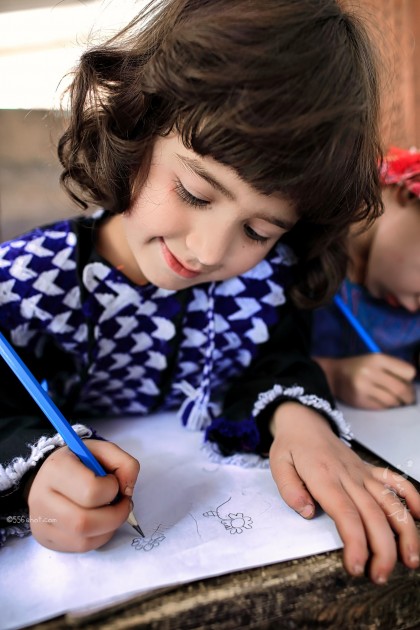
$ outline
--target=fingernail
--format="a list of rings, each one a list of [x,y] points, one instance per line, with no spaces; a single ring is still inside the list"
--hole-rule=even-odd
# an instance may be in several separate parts
[[[358,576],[362,575],[364,572],[364,566],[361,564],[355,564],[353,568],[353,575]]]
[[[127,485],[124,491],[124,494],[131,497],[133,494],[134,488],[128,485]]]
[[[410,564],[415,564],[416,566],[419,562],[420,558],[418,553],[414,552],[409,555],[409,560]]]
[[[387,582],[387,578],[383,575],[377,575],[374,580],[376,584],[380,584],[378,585],[384,584]]]
[[[314,506],[310,504],[307,504],[299,513],[300,515],[305,518],[309,518],[314,512]]]

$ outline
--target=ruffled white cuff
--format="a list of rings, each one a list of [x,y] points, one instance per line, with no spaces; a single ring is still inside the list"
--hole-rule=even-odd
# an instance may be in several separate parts
[[[253,408],[252,414],[255,418],[270,404],[278,398],[286,398],[291,400],[295,400],[305,406],[310,407],[320,412],[330,418],[337,428],[341,439],[348,443],[353,437],[350,426],[345,420],[342,412],[337,409],[333,409],[330,403],[326,400],[312,394],[305,394],[303,388],[297,385],[284,388],[280,385],[276,384],[273,388],[264,392],[260,393],[258,399]]]
[[[35,467],[42,458],[48,453],[54,449],[65,445],[63,438],[58,434],[51,437],[41,437],[35,444],[30,445],[31,451],[29,458],[17,457],[6,466],[0,465],[0,492],[4,492],[17,486],[22,478],[31,468]],[[86,438],[92,436],[92,430],[81,424],[77,424],[72,427],[81,438]]]
[[[345,420],[341,411],[334,409],[328,401],[313,394],[305,394],[303,387],[297,385],[286,387],[276,384],[270,390],[260,393],[252,411],[252,418],[256,419],[261,412],[269,405],[279,399],[279,404],[285,399],[298,402],[304,406],[313,408],[331,420],[337,428],[341,440],[350,446],[350,442],[353,436],[349,425]],[[212,442],[204,442],[202,449],[210,460],[219,464],[228,464],[248,467],[269,468],[269,459],[254,453],[239,452],[225,457],[216,443]]]

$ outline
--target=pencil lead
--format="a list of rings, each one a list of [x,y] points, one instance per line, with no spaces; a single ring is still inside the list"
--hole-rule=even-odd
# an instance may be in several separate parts
[[[137,520],[134,514],[133,510],[132,510],[129,515],[127,521],[144,539],[146,537],[145,536],[142,530],[139,525]],[[131,501],[132,506],[133,506],[133,502]]]
[[[133,525],[133,527],[144,539],[145,537],[145,536],[142,530],[138,524],[137,525]]]

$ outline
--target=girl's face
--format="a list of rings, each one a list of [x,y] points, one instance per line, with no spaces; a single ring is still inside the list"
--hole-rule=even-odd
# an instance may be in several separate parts
[[[370,293],[376,298],[386,300],[391,306],[402,307],[411,312],[416,312],[420,310],[420,204],[418,200],[407,201],[406,205],[400,206],[395,190],[391,188],[385,188],[383,196],[385,210],[384,214],[374,225],[373,236],[369,253],[365,284]]]
[[[177,290],[205,282],[225,280],[249,270],[262,260],[280,237],[295,225],[297,217],[292,205],[280,196],[261,194],[238,177],[235,171],[207,157],[203,158],[184,146],[178,135],[173,134],[156,140],[147,181],[134,199],[131,208],[125,213],[111,219],[120,235],[113,240],[118,253],[119,264],[130,278],[139,284],[150,282],[161,288]],[[110,262],[117,263],[115,254]]]

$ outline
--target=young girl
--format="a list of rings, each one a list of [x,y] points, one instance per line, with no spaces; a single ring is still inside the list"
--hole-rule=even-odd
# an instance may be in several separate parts
[[[416,398],[412,380],[419,375],[420,326],[420,152],[414,149],[409,151],[392,147],[386,157],[381,168],[382,193],[385,213],[365,232],[357,231],[349,241],[350,262],[346,279],[340,289],[340,295],[383,352],[370,355],[364,344],[334,305],[315,311],[313,330],[313,352],[325,372],[334,395],[349,405],[369,409],[378,409],[413,403]]]
[[[39,379],[46,378],[51,394],[68,418],[134,414],[141,432],[141,415],[177,407],[186,426],[205,430],[205,439],[223,454],[270,453],[272,473],[285,502],[305,518],[314,516],[316,501],[335,521],[344,544],[344,565],[352,575],[362,575],[371,550],[370,575],[378,583],[386,581],[397,559],[397,547],[407,567],[419,566],[419,541],[412,515],[395,509],[398,494],[403,495],[415,518],[420,516],[420,497],[407,479],[364,464],[339,436],[350,438],[344,419],[335,408],[321,369],[309,357],[307,318],[295,306],[312,306],[331,296],[344,274],[343,241],[350,223],[374,218],[380,210],[377,126],[377,77],[371,47],[361,24],[332,0],[259,0],[176,0],[155,3],[117,37],[83,55],[71,89],[72,105],[70,124],[60,143],[59,154],[64,167],[62,179],[74,199],[106,208],[91,218],[80,218],[41,228],[3,245],[0,251],[1,287],[1,328]],[[107,441],[89,439],[88,446],[111,475],[98,479],[65,447],[5,366],[2,370],[2,512],[9,515],[27,499],[34,537],[43,545],[55,550],[82,551],[101,547],[127,518],[139,466],[132,457]],[[80,436],[91,437],[89,428],[76,424]],[[118,490],[126,497],[112,504]]]

